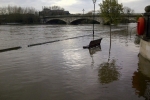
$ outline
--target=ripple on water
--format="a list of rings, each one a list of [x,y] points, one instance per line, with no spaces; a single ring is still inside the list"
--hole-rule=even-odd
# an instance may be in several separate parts
[[[109,27],[99,25],[95,25],[95,39],[103,37],[101,48],[95,48],[91,50],[83,49],[83,46],[88,45],[91,40],[93,40],[92,34],[92,29],[91,25],[80,25],[76,26],[66,25],[37,25],[33,26],[13,26],[11,27],[16,33],[10,31],[10,26],[4,26],[0,27],[1,32],[0,37],[1,37],[0,41],[1,45],[0,48],[6,45],[6,47],[18,45],[28,45],[34,43],[38,43],[56,40],[58,39],[64,41],[55,42],[36,46],[30,48],[26,47],[16,51],[12,51],[0,53],[0,95],[1,93],[0,99],[5,100],[19,100],[17,99],[26,100],[41,100],[41,98],[45,100],[66,100],[70,99],[75,100],[100,100],[98,99],[107,100],[141,100],[148,99],[149,87],[149,74],[146,67],[140,65],[144,65],[141,58],[137,57],[139,50],[138,44],[134,44],[134,32],[130,35],[124,30],[113,27],[112,31],[112,42],[110,47],[109,43]],[[25,33],[21,35],[16,35],[21,33],[19,32]],[[18,28],[21,31],[17,31]]]

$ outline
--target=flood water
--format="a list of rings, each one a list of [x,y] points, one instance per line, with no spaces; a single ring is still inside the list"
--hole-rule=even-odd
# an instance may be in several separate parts
[[[110,47],[109,31],[109,27],[100,25],[95,25],[95,34],[94,39],[103,38],[101,44],[101,48],[87,49],[83,49],[83,46],[88,45],[91,40],[93,40],[92,31],[92,25],[32,25],[12,26],[0,25],[0,49],[4,49],[16,47],[21,47],[20,49],[0,52],[0,100],[150,100],[150,73],[149,75],[150,67],[150,63],[145,59],[139,55],[139,45],[135,40],[135,36],[136,32],[133,28],[137,25],[132,23],[128,27],[128,31],[126,31],[127,27],[125,26],[113,27],[112,32],[112,42]],[[29,46],[33,44],[38,44],[34,46]]]

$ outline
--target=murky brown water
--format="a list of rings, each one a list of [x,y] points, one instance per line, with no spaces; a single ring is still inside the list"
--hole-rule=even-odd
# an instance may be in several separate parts
[[[92,32],[92,25],[67,26],[63,26],[59,25],[55,26],[49,25],[38,25],[36,26],[0,26],[0,49],[3,49],[12,47],[21,46],[22,48],[17,50],[9,51],[0,53],[0,100],[149,100],[150,96],[150,73],[149,75],[150,67],[150,63],[140,56],[140,54],[138,58],[139,49],[139,45],[134,43],[135,35],[135,30],[132,30],[131,35],[124,31],[119,31],[121,27],[113,29],[112,38],[112,44],[110,49],[109,36],[109,28],[104,26],[96,25],[95,39],[103,37],[101,44],[101,49],[97,48],[90,50],[82,48],[86,45],[94,38],[90,35]],[[61,40],[54,42],[45,44],[32,47],[28,47],[28,45],[32,44],[48,42],[57,40]],[[129,24],[129,29],[131,32],[131,28],[136,26],[133,24]]]

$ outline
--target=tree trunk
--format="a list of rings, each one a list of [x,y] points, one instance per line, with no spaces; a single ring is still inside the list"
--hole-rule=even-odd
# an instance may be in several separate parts
[[[111,22],[110,24],[110,50],[111,48]]]

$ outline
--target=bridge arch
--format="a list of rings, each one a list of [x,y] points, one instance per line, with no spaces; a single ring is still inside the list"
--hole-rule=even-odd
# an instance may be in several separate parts
[[[45,23],[53,23],[51,24],[55,23],[62,24],[67,24],[66,20],[58,18],[53,18],[55,19],[47,19]]]
[[[93,18],[84,18],[80,17],[82,18],[77,18],[70,21],[70,24],[72,24],[78,21],[87,20],[87,21],[91,21],[93,24]],[[101,24],[101,21],[95,19],[94,22],[98,24]]]

